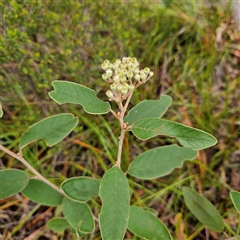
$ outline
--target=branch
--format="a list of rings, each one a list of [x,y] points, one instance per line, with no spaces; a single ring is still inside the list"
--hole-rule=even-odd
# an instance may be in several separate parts
[[[30,170],[33,174],[37,176],[38,179],[43,181],[44,182],[48,185],[55,189],[57,191],[62,194],[64,194],[64,192],[59,188],[44,177],[36,170],[21,156],[9,150],[0,144],[0,150],[1,150],[11,156],[18,160]]]

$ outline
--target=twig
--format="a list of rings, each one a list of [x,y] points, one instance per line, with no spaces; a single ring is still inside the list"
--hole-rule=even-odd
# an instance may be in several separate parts
[[[0,150],[1,150],[11,156],[18,160],[30,170],[33,174],[37,176],[38,179],[43,181],[44,182],[48,185],[55,189],[57,191],[62,194],[64,194],[64,192],[59,188],[44,177],[36,170],[21,156],[9,150],[0,144]]]

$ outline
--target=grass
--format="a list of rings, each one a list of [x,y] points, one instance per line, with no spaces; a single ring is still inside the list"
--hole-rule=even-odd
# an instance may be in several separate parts
[[[59,106],[51,101],[47,94],[52,89],[51,82],[56,79],[68,80],[83,84],[96,89],[98,96],[106,100],[104,83],[101,79],[100,63],[105,59],[113,60],[128,55],[137,57],[143,66],[150,66],[155,73],[153,80],[135,93],[131,102],[132,106],[144,99],[158,99],[161,93],[169,94],[174,100],[165,118],[199,128],[213,134],[218,140],[218,145],[200,152],[196,160],[189,162],[166,177],[150,181],[143,181],[130,177],[129,182],[133,189],[132,199],[137,205],[154,209],[154,213],[163,220],[175,239],[226,239],[240,234],[239,216],[231,203],[228,193],[231,188],[239,191],[239,162],[233,162],[231,156],[239,147],[240,128],[239,123],[240,107],[239,103],[240,69],[238,64],[237,45],[238,34],[235,30],[230,11],[218,7],[206,8],[202,2],[186,1],[160,1],[152,3],[88,2],[74,1],[47,2],[37,1],[6,1],[2,3],[4,18],[1,26],[4,34],[0,37],[1,45],[1,74],[3,80],[0,84],[4,116],[0,123],[1,129],[1,142],[10,149],[17,153],[20,136],[30,125],[47,116],[62,112],[71,112],[79,117],[80,124],[69,137],[52,148],[47,148],[43,142],[34,143],[24,151],[24,156],[39,172],[57,185],[69,177],[85,175],[100,178],[103,174],[114,162],[117,154],[116,147],[119,128],[116,121],[109,115],[99,116],[85,115],[79,107],[67,105]],[[3,239],[22,239],[30,235],[35,239],[74,239],[69,231],[57,236],[45,227],[48,218],[60,215],[60,208],[41,207],[31,202],[25,196],[17,195],[1,202],[1,210],[4,216],[1,220],[1,232]],[[181,187],[187,185],[195,189],[210,200],[224,217],[225,229],[223,233],[214,233],[206,229],[189,211],[183,201]],[[171,143],[172,140],[162,137],[143,142],[137,140],[130,133],[124,143],[123,166],[125,170],[134,157],[150,148]],[[0,152],[1,167],[25,169],[18,162]],[[216,43],[216,32],[221,24],[226,24],[226,28],[222,33],[222,40]],[[100,199],[91,199],[94,215],[100,210]],[[84,239],[100,239],[99,228],[94,233]],[[139,239],[128,231],[125,239]]]

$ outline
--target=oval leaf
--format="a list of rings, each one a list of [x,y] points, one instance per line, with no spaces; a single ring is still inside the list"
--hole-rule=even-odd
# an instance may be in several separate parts
[[[79,201],[84,202],[88,201],[91,197],[98,195],[99,191],[100,180],[88,177],[74,177],[76,178],[71,178],[63,182],[61,187],[67,196],[72,199],[75,200]]]
[[[22,148],[34,141],[41,139],[45,140],[48,146],[52,146],[58,143],[59,142],[69,134],[76,126],[78,122],[78,118],[73,116],[72,114],[63,113],[46,118],[31,126],[28,131],[25,132],[22,136],[20,142],[20,148]]]
[[[133,176],[142,179],[151,179],[160,177],[168,174],[175,168],[182,166],[184,160],[191,160],[195,158],[198,152],[190,148],[180,147],[175,144],[173,145],[165,146],[152,149],[145,152],[137,156],[130,165],[129,168],[128,173]]]
[[[146,239],[165,240],[171,240],[172,238],[165,225],[155,216],[150,212],[148,211],[143,210],[143,209],[136,206],[131,206],[130,209],[130,216],[129,220],[128,227],[129,230],[142,238]]]
[[[214,206],[207,199],[188,187],[183,187],[182,189],[185,202],[187,206],[196,218],[201,222],[208,228],[214,231],[219,232],[223,231],[224,227],[224,223],[222,218]]]
[[[104,240],[117,239],[115,240],[123,239],[127,228],[129,216],[130,206],[130,190],[129,186],[128,181],[124,173],[116,166],[115,166],[108,170],[104,175],[100,185],[100,191],[99,195],[102,201],[102,207],[101,212],[99,216],[99,221],[102,238]]]
[[[65,81],[54,81],[52,84],[55,90],[51,91],[49,95],[53,100],[60,104],[68,103],[72,103],[81,105],[84,109],[84,111],[90,114],[104,114],[109,112],[111,107],[109,103],[103,101],[96,97],[95,91],[82,85],[76,83]]]
[[[64,195],[60,193],[42,181],[37,179],[30,179],[30,180],[27,186],[22,192],[25,195],[30,199],[35,202],[40,203],[44,205],[51,206],[56,206],[61,204],[64,197]]]
[[[69,223],[66,218],[54,218],[50,220],[47,223],[47,227],[50,229],[59,233],[63,233],[66,228],[73,229]]]
[[[64,215],[73,227],[77,229],[78,232],[89,233],[93,231],[94,227],[94,222],[93,218],[92,213],[89,207],[86,203],[77,202],[72,200],[68,198],[64,198],[62,206]]]
[[[233,203],[238,212],[240,213],[240,192],[234,191],[230,191],[230,196]]]
[[[166,135],[171,137],[175,137],[180,143],[182,145],[186,147],[190,147],[195,150],[199,150],[210,147],[216,144],[217,142],[216,138],[204,131],[194,128],[178,123],[162,119],[150,118],[148,119],[144,119],[140,120],[133,125],[132,130],[133,134],[137,137],[142,140],[146,140],[150,138],[154,137],[158,135]]]
[[[0,171],[0,199],[2,199],[10,197],[17,193],[22,191],[27,185],[29,181],[29,175],[24,172],[20,170],[16,169],[6,169]]]
[[[135,122],[141,119],[150,118],[161,118],[171,104],[172,100],[172,99],[170,96],[166,95],[163,94],[159,100],[145,100],[141,102],[130,110],[128,113],[128,115],[124,118],[124,122],[128,122],[128,124],[129,126],[133,124]]]

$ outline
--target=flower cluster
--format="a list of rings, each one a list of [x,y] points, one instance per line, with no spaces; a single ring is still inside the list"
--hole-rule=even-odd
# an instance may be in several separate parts
[[[118,59],[113,63],[109,62],[109,60],[104,61],[101,66],[105,72],[102,76],[103,80],[107,81],[110,85],[110,89],[106,93],[110,100],[120,101],[127,98],[130,92],[131,92],[137,87],[149,80],[153,76],[153,72],[147,67],[142,70],[139,69],[139,63],[136,58],[124,57],[122,60]]]

